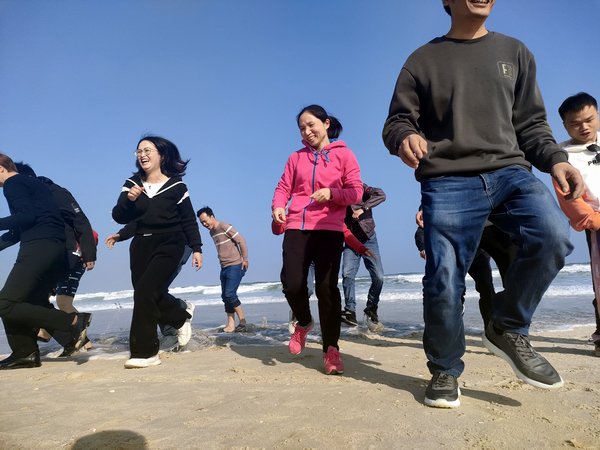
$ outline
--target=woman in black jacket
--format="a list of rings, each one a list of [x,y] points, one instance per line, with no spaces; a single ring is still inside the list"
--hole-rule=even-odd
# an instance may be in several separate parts
[[[183,161],[176,146],[171,142],[158,136],[146,136],[140,140],[135,152],[137,172],[125,182],[117,203],[112,212],[114,220],[123,225],[136,220],[136,234],[130,246],[130,264],[134,296],[134,307],[130,335],[130,347],[131,357],[125,364],[125,368],[140,368],[160,364],[157,323],[166,324],[178,329],[179,345],[186,345],[191,336],[191,322],[194,305],[188,302],[186,309],[167,300],[163,293],[164,287],[177,268],[187,243],[193,250],[193,266],[198,270],[202,267],[201,240],[198,226],[186,186],[182,180],[188,161]]]

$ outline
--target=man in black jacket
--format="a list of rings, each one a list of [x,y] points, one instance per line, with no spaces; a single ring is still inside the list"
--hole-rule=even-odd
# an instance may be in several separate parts
[[[380,294],[382,290],[384,274],[375,229],[375,224],[372,213],[372,208],[385,201],[386,197],[382,189],[369,186],[363,182],[363,195],[361,201],[357,204],[348,206],[346,210],[345,224],[355,237],[369,250],[373,253],[374,257],[359,254],[347,244],[344,245],[342,271],[342,282],[345,300],[345,308],[342,312],[342,321],[351,326],[357,326],[355,288],[355,278],[360,266],[361,258],[369,273],[371,280],[371,285],[367,297],[367,303],[364,312],[369,322],[375,327],[379,326],[378,313],[378,306]]]
[[[12,160],[5,155],[0,154],[0,187],[4,188],[11,215],[0,219],[0,230],[9,230],[0,240],[5,241],[6,237],[10,238],[8,242],[21,242],[17,259],[0,292],[0,315],[3,321],[8,342],[12,350],[12,355],[0,362],[0,370],[40,367],[41,363],[36,338],[38,328],[69,332],[72,342],[69,352],[73,352],[83,345],[86,338],[86,329],[91,320],[91,314],[68,313],[48,307],[48,292],[54,286],[66,267],[64,225],[57,205],[48,189],[39,180],[18,173]]]
[[[68,274],[56,284],[56,302],[59,309],[69,313],[78,312],[73,303],[81,278],[86,270],[92,270],[95,266],[97,241],[91,225],[87,217],[70,191],[44,176],[37,176],[34,170],[29,165],[18,161],[15,165],[19,173],[36,178],[48,188],[57,204],[64,222],[67,254],[69,269]],[[70,338],[67,333],[55,332],[53,336],[63,347],[69,346]],[[40,330],[39,339],[46,342],[50,340],[50,334],[44,330]],[[86,344],[86,348],[91,348],[89,340]],[[69,352],[68,348],[61,356],[65,356]]]

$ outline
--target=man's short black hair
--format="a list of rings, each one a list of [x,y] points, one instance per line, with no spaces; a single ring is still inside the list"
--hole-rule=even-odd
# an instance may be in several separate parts
[[[589,106],[593,106],[597,110],[598,108],[596,99],[590,95],[584,92],[579,92],[578,94],[568,97],[561,105],[558,110],[560,117],[564,121],[567,113],[574,112],[578,112]]]
[[[197,211],[197,217],[199,218],[202,213],[206,213],[208,217],[214,217],[214,214],[211,208],[207,206],[205,206],[203,207]]]
[[[37,177],[36,173],[34,171],[31,167],[31,166],[23,162],[16,162],[15,165],[19,174],[21,174],[33,177]]]

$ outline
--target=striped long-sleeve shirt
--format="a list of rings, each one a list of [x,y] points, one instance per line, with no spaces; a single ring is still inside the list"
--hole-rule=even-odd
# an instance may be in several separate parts
[[[236,231],[232,225],[224,222],[219,222],[219,224],[214,228],[210,230],[210,235],[213,239],[217,250],[219,260],[222,268],[228,267],[228,266],[240,264],[244,261],[248,261],[248,255],[246,242],[244,238]]]

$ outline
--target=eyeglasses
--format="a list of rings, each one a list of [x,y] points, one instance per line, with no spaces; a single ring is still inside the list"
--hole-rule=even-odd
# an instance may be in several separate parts
[[[134,151],[134,155],[139,156],[137,157],[144,155],[144,156],[148,156],[151,152],[156,151],[158,151],[154,149],[147,148],[145,149],[138,149]]]
[[[589,160],[588,165],[596,164],[600,164],[600,146],[596,144],[592,144],[588,146],[587,145],[586,149],[591,152],[594,152],[595,154],[594,158],[590,161]]]

